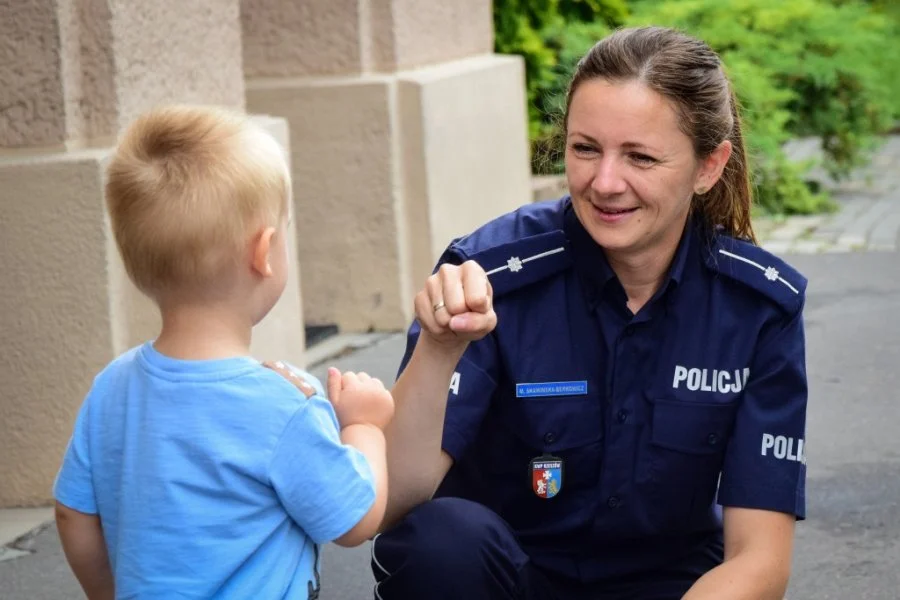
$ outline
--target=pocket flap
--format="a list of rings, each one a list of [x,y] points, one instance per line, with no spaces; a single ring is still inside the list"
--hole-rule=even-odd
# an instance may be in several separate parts
[[[552,452],[584,446],[599,441],[603,436],[603,420],[598,398],[586,396],[576,397],[539,398],[519,399],[520,410],[516,411],[516,424],[519,436],[532,447]]]
[[[653,408],[651,442],[657,446],[692,454],[715,454],[721,452],[730,435],[737,406],[737,403],[700,403],[663,399],[652,400]]]

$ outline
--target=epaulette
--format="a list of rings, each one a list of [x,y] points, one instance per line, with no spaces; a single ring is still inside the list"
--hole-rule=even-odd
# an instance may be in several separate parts
[[[489,278],[495,298],[547,278],[568,268],[573,264],[570,246],[562,229],[521,238],[517,240],[484,249],[470,255],[465,254],[460,248],[455,248],[464,260],[474,260],[485,270]]]
[[[705,258],[710,269],[746,285],[764,295],[790,313],[796,312],[803,305],[807,283],[807,279],[783,260],[762,248],[751,243],[723,235],[714,235]]]

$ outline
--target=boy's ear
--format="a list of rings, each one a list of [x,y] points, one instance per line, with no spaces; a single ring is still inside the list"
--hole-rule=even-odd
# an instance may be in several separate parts
[[[275,227],[266,227],[260,231],[254,239],[252,250],[252,261],[251,268],[263,277],[268,277],[272,275],[272,269],[269,260],[272,239],[276,232]]]

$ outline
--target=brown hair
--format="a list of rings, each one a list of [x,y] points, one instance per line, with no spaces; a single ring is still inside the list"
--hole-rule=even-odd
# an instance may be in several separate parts
[[[672,29],[660,27],[641,27],[618,30],[596,44],[577,64],[569,89],[566,103],[565,126],[574,93],[583,82],[599,78],[612,81],[638,80],[673,103],[679,116],[682,130],[693,142],[696,155],[705,159],[725,140],[729,140],[734,148],[719,181],[704,195],[694,195],[691,209],[699,214],[710,228],[722,227],[727,235],[756,241],[750,218],[752,195],[738,103],[718,55],[704,42]]]
[[[242,114],[214,107],[167,106],[142,114],[125,131],[108,166],[105,194],[113,233],[127,273],[139,289],[157,300],[160,293],[172,291],[199,293],[229,277],[245,249],[255,227],[277,226],[287,213],[291,190],[290,176],[284,154],[274,139]]]

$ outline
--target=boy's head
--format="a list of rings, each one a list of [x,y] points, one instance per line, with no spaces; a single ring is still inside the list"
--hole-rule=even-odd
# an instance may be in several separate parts
[[[106,201],[116,242],[129,276],[142,291],[160,303],[169,298],[201,299],[227,293],[246,280],[266,284],[272,305],[281,294],[286,278],[287,247],[285,237],[291,199],[291,180],[285,157],[277,141],[243,115],[214,107],[169,106],[153,110],[136,119],[125,131],[107,168]],[[272,306],[260,307],[264,315]]]

